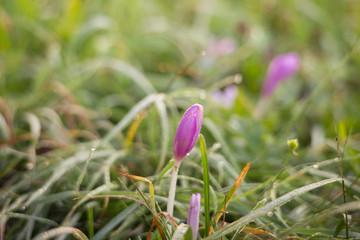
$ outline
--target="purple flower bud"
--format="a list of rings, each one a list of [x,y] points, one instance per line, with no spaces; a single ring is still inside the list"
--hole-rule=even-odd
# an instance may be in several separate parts
[[[185,157],[187,153],[189,153],[196,143],[198,139],[200,132],[202,124],[203,116],[203,108],[200,104],[195,104],[188,108],[181,119],[176,132],[174,140],[174,155],[176,161],[180,161]]]
[[[225,108],[229,108],[233,106],[234,102],[235,101],[238,94],[238,90],[236,86],[232,84],[232,85],[227,86],[224,90],[225,91],[216,90],[212,91],[210,95],[212,100]]]
[[[274,91],[279,83],[291,77],[298,71],[300,63],[300,59],[298,54],[294,52],[290,52],[276,57],[272,60],[268,69],[267,76],[262,89],[262,95],[266,97],[270,96]]]
[[[193,236],[193,240],[195,240],[197,236],[199,225],[199,219],[200,205],[200,201],[201,197],[200,193],[195,193],[197,194],[192,194],[192,196],[190,200],[190,202],[187,220],[187,223],[190,227],[191,225]]]

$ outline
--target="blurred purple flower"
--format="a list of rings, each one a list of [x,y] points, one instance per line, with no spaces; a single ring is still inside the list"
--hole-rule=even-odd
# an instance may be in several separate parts
[[[200,193],[195,193],[197,194],[192,194],[192,196],[190,200],[190,202],[187,220],[187,224],[192,227],[193,240],[195,240],[197,236],[198,232],[199,224],[199,219],[200,205],[200,201],[201,197]]]
[[[225,55],[228,55],[232,53],[236,50],[236,42],[231,38],[225,38],[221,39],[216,39],[211,42],[206,52],[207,52],[208,55],[212,57],[217,57]]]
[[[220,104],[226,108],[230,108],[234,103],[238,94],[238,90],[236,86],[232,84],[232,85],[227,86],[224,90],[225,91],[216,90],[212,91],[210,96],[213,101],[218,103],[219,104]]]
[[[264,84],[263,83],[262,95],[266,97],[270,96],[274,91],[279,83],[287,79],[296,74],[299,68],[300,64],[300,58],[298,54],[294,52],[290,52],[282,55],[277,56],[271,61]]]
[[[199,137],[200,132],[202,124],[203,116],[203,108],[200,104],[195,104],[188,108],[181,119],[176,132],[174,140],[174,152],[175,160],[180,162],[184,158],[187,153],[189,153],[196,143]]]

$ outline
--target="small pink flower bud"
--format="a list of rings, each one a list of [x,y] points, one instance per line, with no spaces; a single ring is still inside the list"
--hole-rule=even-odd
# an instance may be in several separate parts
[[[232,54],[236,49],[236,43],[234,39],[230,38],[224,38],[222,39],[216,39],[212,41],[207,50],[208,56],[216,58],[221,56],[228,55]]]
[[[201,197],[200,193],[195,193],[197,194],[192,194],[192,196],[190,200],[189,210],[188,212],[187,223],[192,229],[193,239],[195,240],[197,236],[198,232],[199,225],[199,221],[200,203]]]
[[[271,61],[263,87],[262,91],[262,95],[266,97],[270,96],[274,91],[279,83],[293,76],[298,71],[300,63],[300,59],[298,54],[294,52],[291,52],[286,54],[280,55],[276,57]]]
[[[203,116],[203,108],[200,104],[195,104],[188,108],[181,119],[176,132],[174,140],[174,155],[176,161],[181,161],[185,157],[187,153],[189,153],[196,143],[199,137],[200,132],[202,124]]]
[[[219,105],[220,105],[225,108],[229,108],[233,106],[236,99],[238,95],[238,90],[236,86],[232,84],[232,85],[227,86],[224,90],[225,91],[216,90],[212,91],[210,96],[213,101]]]

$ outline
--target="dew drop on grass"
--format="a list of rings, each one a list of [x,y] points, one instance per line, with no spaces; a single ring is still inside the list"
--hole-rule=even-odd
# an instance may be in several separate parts
[[[190,154],[191,153],[187,153],[186,156],[189,156]]]
[[[267,214],[268,217],[272,217],[273,216],[273,212],[271,211],[270,210]]]
[[[319,167],[319,165],[318,164],[314,164],[313,167],[313,168],[318,169]]]
[[[92,147],[91,150],[93,152],[97,149],[94,147]]]

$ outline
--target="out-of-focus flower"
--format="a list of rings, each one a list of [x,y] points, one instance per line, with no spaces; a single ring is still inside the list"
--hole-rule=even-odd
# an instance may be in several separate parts
[[[235,101],[238,94],[238,88],[234,85],[233,84],[228,86],[223,90],[225,91],[216,90],[212,91],[210,96],[213,101],[226,108],[228,108],[232,107]]]
[[[270,96],[274,91],[279,83],[289,78],[294,75],[298,71],[300,64],[300,58],[298,54],[294,52],[290,52],[276,57],[271,61],[263,87],[262,91],[262,95],[266,97]]]
[[[190,202],[187,220],[187,224],[192,227],[193,240],[195,240],[197,236],[198,232],[199,224],[199,219],[200,205],[200,201],[201,197],[200,193],[195,193],[197,194],[192,194],[192,196],[190,200]]]
[[[221,39],[216,39],[211,42],[206,52],[207,52],[207,55],[214,58],[221,56],[228,55],[232,53],[236,50],[236,43],[234,39],[230,38],[225,38]]]
[[[202,106],[198,104],[195,104],[188,108],[181,119],[176,132],[174,140],[174,151],[175,161],[179,162],[185,157],[187,153],[189,153],[196,143],[199,137],[203,119],[203,111],[204,111]]]

